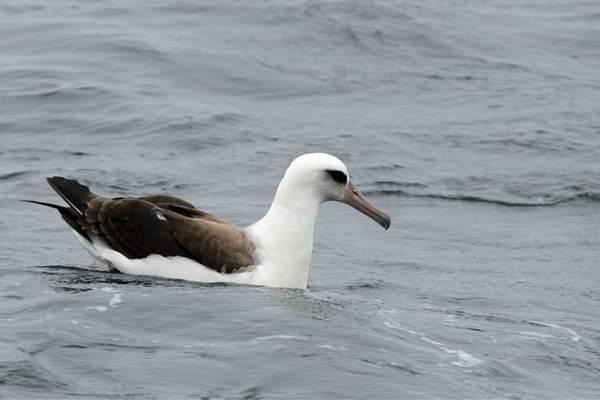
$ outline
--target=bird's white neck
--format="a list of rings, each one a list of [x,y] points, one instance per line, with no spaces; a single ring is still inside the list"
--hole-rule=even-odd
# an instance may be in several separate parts
[[[266,215],[248,229],[256,242],[258,262],[260,268],[260,272],[265,274],[261,279],[265,285],[296,288],[306,288],[312,251],[314,227],[321,199],[317,193],[296,183],[291,179],[284,177],[279,186],[272,204]]]

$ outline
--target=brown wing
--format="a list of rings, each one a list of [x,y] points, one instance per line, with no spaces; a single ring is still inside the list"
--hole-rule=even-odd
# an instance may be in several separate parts
[[[153,254],[168,256],[181,256],[193,259],[209,268],[222,272],[230,273],[254,264],[254,248],[242,229],[226,223],[196,209],[185,207],[194,216],[188,217],[178,212],[163,208],[146,200],[130,198],[107,199],[98,197],[89,202],[84,218],[95,236],[102,238],[115,250],[120,252],[129,258],[143,258]]]
[[[210,214],[200,210],[190,203],[184,200],[172,196],[164,195],[151,195],[142,197],[138,199],[147,201],[156,205],[161,208],[175,212],[181,215],[193,218],[201,218],[215,222],[219,222],[224,223],[224,221]]]
[[[113,249],[130,258],[143,258],[153,254],[165,256],[181,256],[193,259],[209,268],[222,272],[230,273],[255,264],[254,247],[242,229],[195,208],[192,204],[172,196],[156,195],[139,198],[104,198],[90,192],[88,187],[74,180],[60,177],[50,177],[47,181],[71,207],[64,207],[37,202],[57,209],[69,225],[87,239],[97,237],[102,239]]]

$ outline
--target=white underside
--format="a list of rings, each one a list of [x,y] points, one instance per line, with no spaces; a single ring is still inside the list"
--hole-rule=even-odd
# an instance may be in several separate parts
[[[155,276],[167,278],[210,283],[230,283],[265,286],[295,288],[306,289],[306,281],[296,281],[287,279],[279,274],[272,268],[260,265],[249,267],[246,271],[226,274],[218,272],[190,259],[178,256],[172,257],[166,257],[159,255],[151,255],[142,259],[129,259],[122,254],[109,248],[106,244],[101,241],[90,242],[75,231],[72,231],[100,267],[109,270],[115,269],[126,274]]]

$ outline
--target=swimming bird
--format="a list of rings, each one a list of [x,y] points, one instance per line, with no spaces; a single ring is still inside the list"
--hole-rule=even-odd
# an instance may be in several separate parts
[[[56,209],[86,249],[99,264],[111,270],[129,274],[146,275],[205,282],[229,282],[255,285],[306,289],[313,245],[313,232],[319,204],[328,201],[338,201],[348,204],[371,218],[387,230],[391,223],[390,217],[370,203],[352,183],[344,163],[332,155],[321,153],[299,155],[288,167],[278,187],[270,208],[263,218],[246,228],[239,227],[198,209],[185,200],[165,195],[151,195],[137,198],[129,197],[110,198],[97,195],[75,180],[56,176],[47,178],[48,183],[69,206],[64,206],[32,200],[26,201]]]

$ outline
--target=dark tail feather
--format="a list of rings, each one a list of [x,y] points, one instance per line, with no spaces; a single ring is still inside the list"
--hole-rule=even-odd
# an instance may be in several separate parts
[[[59,205],[55,205],[57,204],[43,202],[31,200],[21,200],[19,201],[30,203],[48,207],[53,208],[59,210],[59,212],[63,210],[67,210],[69,208]]]
[[[61,216],[66,223],[73,229],[81,235],[87,239],[90,240],[89,236],[84,228],[79,222],[78,224],[78,220],[82,220],[76,210],[72,208],[54,204],[50,203],[43,202],[31,200],[21,200],[21,201],[34,204],[52,208],[58,210]]]
[[[55,176],[53,177],[48,177],[47,182],[63,199],[66,202],[76,211],[81,215],[85,215],[85,211],[88,209],[87,203],[97,196],[89,190],[87,186],[81,184],[75,180],[71,179],[67,179],[62,177]]]

